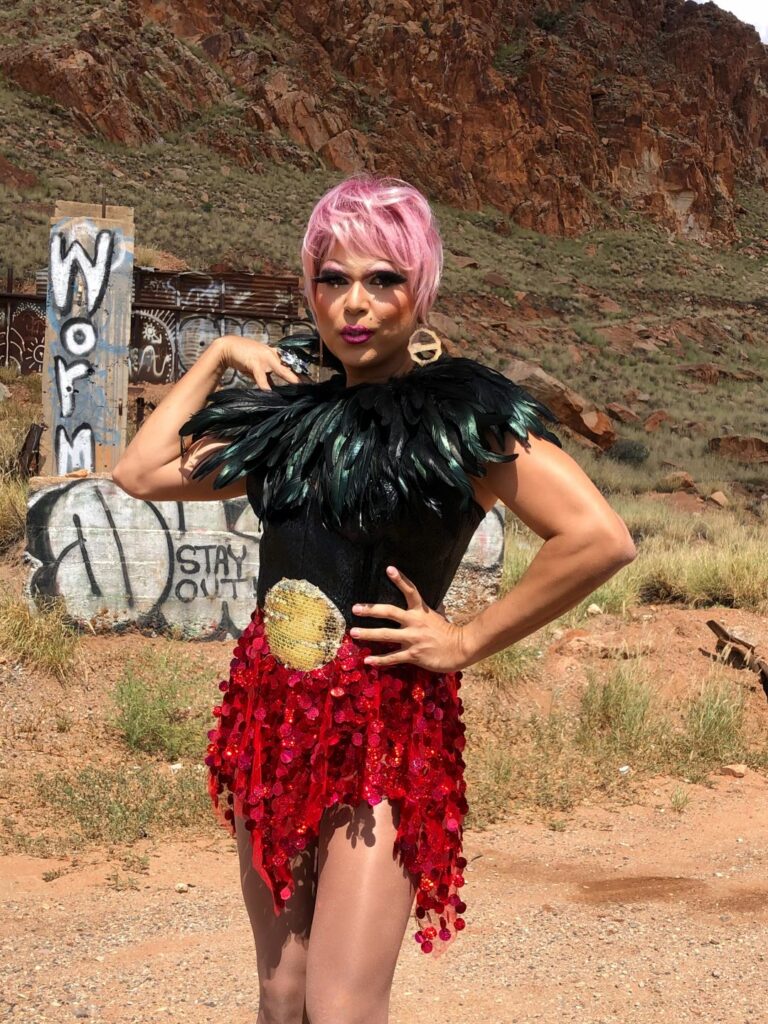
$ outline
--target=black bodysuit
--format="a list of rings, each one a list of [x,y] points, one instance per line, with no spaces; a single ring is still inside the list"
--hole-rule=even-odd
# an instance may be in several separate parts
[[[398,628],[396,621],[351,614],[355,602],[406,605],[404,595],[385,573],[390,564],[411,579],[430,608],[439,606],[484,512],[474,499],[470,476],[483,476],[486,461],[516,459],[500,455],[508,433],[525,445],[529,431],[560,445],[543,423],[553,413],[503,375],[472,360],[444,358],[386,382],[347,387],[340,375],[317,385],[288,385],[269,391],[230,389],[210,395],[208,406],[192,417],[181,433],[225,439],[229,443],[200,462],[193,473],[198,478],[218,468],[218,486],[246,475],[248,499],[263,526],[256,608],[236,645],[220,703],[213,708],[221,724],[208,733],[209,792],[221,824],[236,835],[235,821],[250,832],[254,866],[271,890],[277,915],[294,893],[293,859],[317,839],[322,811],[338,803],[398,801],[400,812],[393,852],[417,883],[414,937],[423,953],[437,956],[465,926],[463,822],[467,809],[460,671],[434,672],[411,662],[376,667],[364,658],[400,647],[355,640],[349,627]]]

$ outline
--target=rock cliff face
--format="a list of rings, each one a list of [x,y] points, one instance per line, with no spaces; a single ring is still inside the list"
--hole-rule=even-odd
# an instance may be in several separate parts
[[[616,208],[631,206],[687,237],[735,237],[733,189],[737,177],[768,186],[768,51],[754,30],[713,5],[678,0],[347,0],[342,5],[314,0],[154,0],[96,5],[79,24],[62,23],[61,6],[46,0],[13,23],[18,39],[0,47],[0,67],[9,81],[69,108],[82,129],[130,146],[160,140],[166,133],[182,131],[255,171],[264,158],[311,167],[320,163],[343,172],[372,169],[405,177],[443,201],[471,210],[489,202],[517,224],[544,232],[569,234],[612,221]]]

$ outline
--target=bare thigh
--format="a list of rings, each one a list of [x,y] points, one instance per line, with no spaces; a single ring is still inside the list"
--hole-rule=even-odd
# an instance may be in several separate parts
[[[311,1024],[386,1024],[392,980],[416,892],[416,881],[392,854],[399,818],[399,803],[384,800],[372,807],[365,802],[355,807],[340,804],[323,812],[319,832],[317,891],[307,960],[306,1005]]]
[[[236,816],[235,820],[242,890],[255,941],[259,987],[259,1024],[299,1024],[307,1019],[303,1012],[308,948],[315,898],[317,863],[317,842],[312,843],[292,863],[292,873],[295,883],[294,893],[279,916],[274,913],[271,891],[253,866],[251,839],[242,819]]]

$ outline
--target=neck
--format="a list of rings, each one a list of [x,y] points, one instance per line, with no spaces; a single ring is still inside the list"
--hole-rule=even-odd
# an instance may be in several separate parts
[[[364,366],[345,367],[347,387],[362,383],[384,383],[393,377],[405,375],[412,370],[415,365],[407,348],[392,354],[390,358],[383,362],[378,362],[370,369]]]

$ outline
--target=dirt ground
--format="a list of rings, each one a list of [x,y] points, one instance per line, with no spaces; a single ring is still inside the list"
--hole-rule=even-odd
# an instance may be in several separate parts
[[[465,830],[467,927],[437,962],[419,953],[409,921],[393,987],[390,1021],[395,1024],[440,1020],[526,1024],[660,1024],[705,1021],[709,1024],[764,1024],[768,1018],[768,779],[750,770],[743,779],[713,773],[709,787],[663,778],[637,784],[634,804],[583,803],[568,815],[563,832],[548,828],[548,815],[519,810],[486,830]],[[0,857],[0,1019],[19,1024],[61,1024],[82,1018],[100,1024],[255,1023],[258,1006],[255,954],[240,891],[235,841],[212,823],[209,834],[140,841],[131,852],[149,855],[149,872],[135,874],[139,888],[115,888],[114,879],[127,873],[108,848],[90,847],[74,859],[45,859],[16,854]],[[4,752],[0,752],[2,818],[35,833],[38,821],[23,812],[25,792],[19,767],[69,770],[75,762],[113,760],[119,753],[102,726],[106,694],[125,662],[153,640],[131,636],[90,637],[81,672],[64,683],[39,677],[31,700],[30,678],[18,665],[0,664]],[[543,650],[538,683],[519,687],[520,706],[550,708],[554,695],[566,703],[582,689],[586,671],[609,672],[618,657],[642,657],[664,696],[678,700],[705,676],[715,641],[705,622],[712,617],[763,643],[766,619],[737,609],[688,609],[644,605],[629,621],[601,615],[578,629],[558,631]],[[759,731],[768,727],[768,704],[754,673],[730,669],[734,684],[745,688],[750,719]],[[195,647],[211,670],[212,689],[233,645],[228,641]],[[57,735],[53,717],[59,709],[74,711],[72,730]],[[680,815],[671,806],[671,792],[681,785],[691,800]],[[43,872],[58,870],[61,876],[45,882]]]
[[[768,1019],[768,781],[751,771],[743,779],[714,776],[712,788],[693,786],[691,803],[681,816],[670,811],[670,781],[648,783],[640,803],[618,810],[582,805],[562,833],[518,815],[483,832],[465,832],[467,927],[436,963],[421,954],[407,929],[393,987],[390,1021],[399,1024],[448,1019],[466,1024],[527,1022],[584,1024],[706,1021],[712,1024],[761,1024]],[[62,863],[12,855],[2,859],[0,884],[3,999],[2,1018],[14,1024],[49,1024],[83,1019],[104,1024],[221,1024],[255,1024],[258,1003],[253,946],[241,898],[235,844],[222,829],[213,838],[154,843],[150,869],[137,890],[116,891],[106,883],[111,867],[97,851],[52,883],[43,881],[42,872]]]

